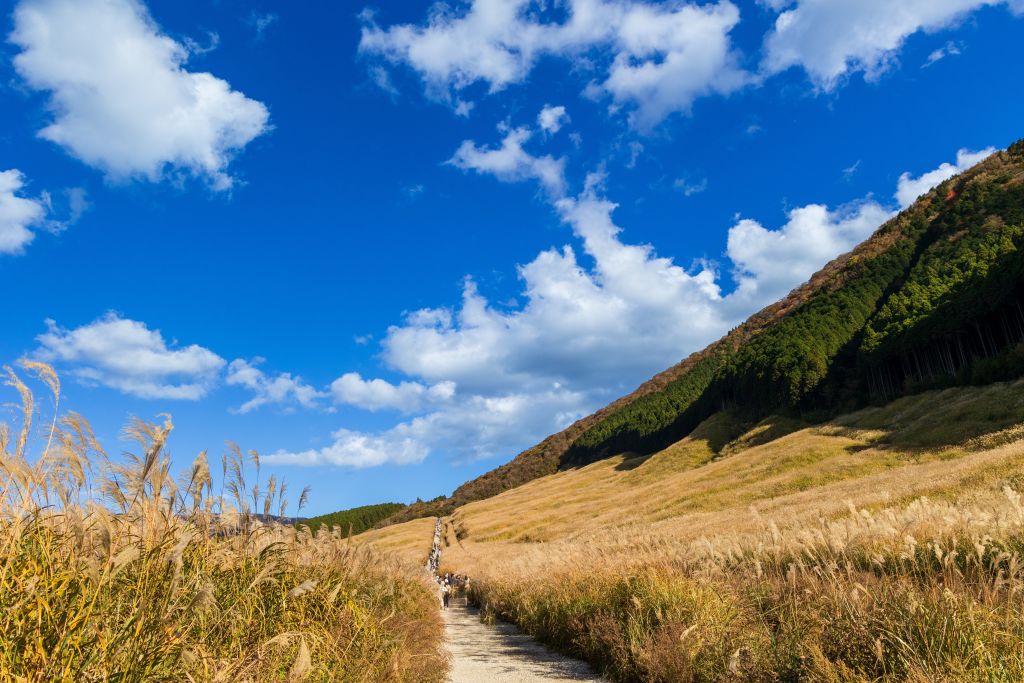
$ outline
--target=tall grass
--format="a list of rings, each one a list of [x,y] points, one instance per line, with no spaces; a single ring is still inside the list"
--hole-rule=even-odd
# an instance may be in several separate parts
[[[514,621],[531,634],[564,651],[591,661],[618,681],[828,681],[854,683],[881,681],[1024,681],[1024,504],[1019,493],[1008,487],[1001,492],[952,503],[920,498],[905,506],[869,510],[852,508],[845,517],[779,528],[766,520],[758,533],[735,534],[679,543],[638,530],[609,537],[525,546],[518,560],[494,570],[479,569],[474,579],[475,598],[487,613]]]
[[[134,421],[125,432],[137,444],[137,452],[115,461],[106,455],[83,417],[72,413],[58,418],[59,380],[48,366],[26,361],[23,368],[47,386],[54,398],[53,419],[34,431],[35,405],[33,393],[16,373],[5,366],[6,381],[21,397],[20,425],[0,425],[0,680],[39,681],[442,681],[447,667],[439,646],[444,631],[427,579],[366,548],[346,541],[339,529],[318,532],[259,522],[256,513],[284,512],[286,487],[273,477],[261,483],[258,454],[232,446],[220,462],[223,486],[215,495],[206,453],[202,453],[179,479],[173,478],[165,445],[173,426],[168,416],[160,425]]]

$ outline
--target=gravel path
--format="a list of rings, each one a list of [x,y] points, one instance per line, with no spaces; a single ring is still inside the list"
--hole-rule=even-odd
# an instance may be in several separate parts
[[[447,635],[447,648],[453,657],[449,683],[539,683],[569,681],[587,681],[603,683],[604,679],[596,676],[587,664],[549,651],[528,636],[521,633],[512,625],[499,622],[493,626],[480,623],[478,610],[464,606],[461,599],[454,599],[450,608],[443,611]]]

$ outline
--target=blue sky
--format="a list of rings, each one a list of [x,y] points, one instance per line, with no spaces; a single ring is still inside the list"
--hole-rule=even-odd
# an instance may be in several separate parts
[[[52,362],[64,380],[63,406],[87,415],[110,453],[123,449],[118,432],[130,415],[173,414],[172,454],[182,467],[203,447],[218,455],[226,438],[256,450],[293,491],[312,485],[311,513],[373,502],[433,497],[498,464],[708,343],[870,234],[883,220],[948,175],[1023,136],[1022,3],[978,0],[771,0],[700,3],[611,0],[480,0],[450,3],[254,3],[235,1],[23,0],[4,4],[0,57],[0,284],[5,310],[0,359],[39,358]]]

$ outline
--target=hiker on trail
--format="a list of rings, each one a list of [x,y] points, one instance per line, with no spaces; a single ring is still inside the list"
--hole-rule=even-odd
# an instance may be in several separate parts
[[[446,582],[442,584],[442,601],[444,609],[448,609],[450,601],[451,593],[451,589],[450,585]]]

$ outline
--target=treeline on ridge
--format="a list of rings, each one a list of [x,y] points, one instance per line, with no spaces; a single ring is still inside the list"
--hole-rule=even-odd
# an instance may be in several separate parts
[[[379,522],[408,507],[399,503],[383,503],[363,506],[334,512],[302,520],[299,524],[309,527],[310,531],[315,534],[321,526],[325,526],[329,529],[336,526],[340,528],[343,534],[358,534],[371,528]]]

